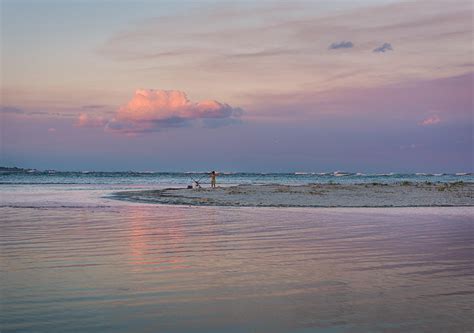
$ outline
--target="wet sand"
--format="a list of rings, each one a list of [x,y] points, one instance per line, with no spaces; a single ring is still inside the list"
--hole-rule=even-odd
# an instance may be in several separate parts
[[[331,184],[313,184],[296,186],[282,185],[243,185],[227,187],[192,189],[180,189],[172,188],[156,190],[116,192],[115,198],[132,201],[167,204],[217,206],[308,207],[421,207],[444,206],[474,206],[474,183],[411,183],[405,182],[394,184],[353,184],[349,185]]]
[[[1,208],[0,267],[2,272],[0,320],[3,332],[101,332],[212,332],[467,332],[474,326],[472,315],[473,278],[472,246],[474,238],[471,207],[451,208],[406,208],[390,209],[368,208],[276,208],[193,207],[137,204],[117,202],[109,207],[72,207]]]

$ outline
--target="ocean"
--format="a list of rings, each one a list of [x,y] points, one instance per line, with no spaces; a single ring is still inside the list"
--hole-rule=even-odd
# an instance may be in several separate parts
[[[145,185],[178,186],[191,184],[193,179],[200,180],[204,183],[209,184],[209,178],[205,172],[136,172],[132,171],[120,172],[109,172],[87,171],[75,172],[26,170],[15,172],[0,172],[0,184],[76,184],[125,185]],[[242,184],[269,184],[273,183],[294,185],[316,183],[334,183],[347,184],[370,183],[391,183],[407,181],[414,182],[454,182],[459,181],[474,182],[474,173],[457,173],[453,174],[445,173],[388,173],[370,174],[335,171],[317,173],[305,172],[283,173],[238,173],[224,172],[219,174],[218,179],[219,184],[231,185]]]
[[[208,181],[204,173],[75,172],[6,172],[0,175],[0,332],[346,332],[470,332],[473,327],[474,234],[473,207],[369,208],[288,208],[198,207],[147,204],[115,200],[112,195],[115,191],[187,186],[200,177]],[[371,175],[334,173],[320,174],[260,174],[234,173],[221,175],[217,182],[223,185],[280,183],[284,184],[384,182],[473,182],[473,174],[403,174]]]

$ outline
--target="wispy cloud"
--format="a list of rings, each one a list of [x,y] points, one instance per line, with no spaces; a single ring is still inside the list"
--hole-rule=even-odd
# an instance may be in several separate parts
[[[74,117],[74,115],[62,112],[58,112],[42,111],[27,109],[14,106],[0,106],[0,113],[7,115],[23,117],[32,117],[55,118],[63,118]]]
[[[24,114],[25,112],[25,111],[16,107],[8,106],[0,106],[0,112],[5,113],[20,114]]]
[[[215,92],[218,99],[236,101],[241,93],[256,92],[284,92],[295,87],[310,87],[315,91],[358,86],[373,87],[383,84],[418,79],[433,79],[465,73],[468,68],[458,66],[471,61],[472,53],[466,46],[471,40],[471,33],[444,35],[462,31],[472,31],[472,7],[468,1],[454,0],[453,6],[446,6],[443,1],[396,2],[363,6],[349,4],[337,11],[328,10],[331,2],[322,0],[282,6],[268,2],[256,5],[239,3],[231,6],[204,6],[185,15],[179,13],[168,16],[141,21],[110,37],[101,47],[101,56],[127,62],[130,75],[137,82],[157,75],[170,86],[183,86],[199,95],[205,95],[207,91]],[[376,57],[368,57],[367,52],[379,55],[396,52],[398,56],[389,63],[383,63]],[[439,53],[439,43],[445,44],[445,52]],[[356,73],[348,79],[343,78],[342,73]],[[351,61],[343,58],[345,53],[350,53]],[[338,80],[329,80],[335,76],[340,76]],[[427,59],[423,54],[432,54]],[[255,10],[259,19],[255,21]]]
[[[106,125],[108,121],[108,120],[101,116],[95,116],[85,113],[80,113],[80,114],[75,124],[76,127],[102,127]]]
[[[331,44],[328,48],[331,49],[342,49],[353,48],[354,46],[354,44],[350,41],[343,41],[339,42],[336,42]]]
[[[84,109],[99,109],[107,107],[107,105],[101,104],[91,104],[89,105],[85,105],[81,107]]]
[[[286,93],[271,94],[256,94],[245,97],[251,101],[243,107],[252,110],[246,116],[248,120],[280,123],[305,122],[317,122],[322,120],[346,122],[357,121],[364,117],[371,123],[378,121],[395,121],[404,126],[408,124],[427,126],[445,122],[463,124],[470,121],[472,112],[474,72],[464,75],[432,80],[416,80],[408,82],[379,86],[374,88],[358,87],[342,89],[335,89],[322,92],[306,91],[290,91]]]
[[[373,50],[373,52],[378,53],[384,53],[389,51],[393,51],[393,48],[391,44],[389,43],[383,43],[381,46],[377,47]]]
[[[268,57],[284,55],[289,55],[297,53],[298,52],[293,50],[277,49],[269,49],[267,50],[262,50],[253,52],[249,52],[239,53],[230,54],[229,57],[244,58]]]
[[[433,115],[425,119],[419,123],[422,126],[430,126],[435,125],[441,122],[441,118],[437,115]]]

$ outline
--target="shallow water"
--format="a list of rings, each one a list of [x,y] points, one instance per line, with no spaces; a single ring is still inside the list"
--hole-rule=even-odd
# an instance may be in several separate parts
[[[116,201],[103,197],[116,188],[82,187],[23,187],[19,185],[1,188],[0,226],[1,302],[1,332],[303,332],[470,332],[474,325],[472,317],[474,286],[474,237],[473,208],[315,209],[157,206]]]

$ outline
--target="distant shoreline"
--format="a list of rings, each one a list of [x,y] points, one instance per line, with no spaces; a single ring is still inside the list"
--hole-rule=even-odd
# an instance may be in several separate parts
[[[453,183],[420,183],[403,182],[392,184],[328,184],[284,185],[275,184],[265,185],[242,185],[225,187],[196,189],[170,188],[159,190],[127,191],[114,193],[112,197],[117,199],[136,202],[147,203],[201,206],[268,207],[443,207],[474,206],[474,183],[457,182]]]
[[[366,172],[344,171],[327,171],[321,172],[309,171],[307,172],[286,170],[288,171],[238,171],[237,170],[219,171],[220,176],[241,175],[283,175],[306,176],[324,176],[345,177],[349,176],[376,177],[401,176],[449,176],[469,176],[474,175],[474,171],[439,171],[437,172],[433,171],[417,172],[413,171],[397,172]],[[130,174],[175,174],[198,175],[209,174],[209,171],[190,171],[154,170],[135,170],[131,169],[115,170],[61,169],[56,169],[26,168],[14,166],[0,166],[0,172],[17,173],[56,173],[60,174],[67,173],[79,173],[92,174],[96,173],[109,174],[117,173]]]

